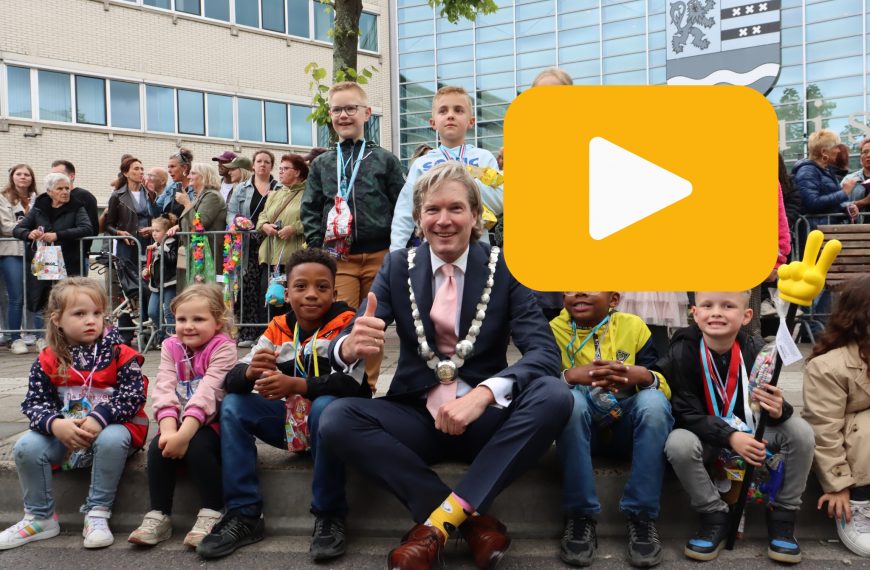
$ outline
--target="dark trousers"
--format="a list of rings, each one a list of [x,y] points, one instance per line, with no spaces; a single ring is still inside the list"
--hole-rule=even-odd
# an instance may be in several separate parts
[[[171,514],[178,467],[184,465],[200,495],[203,508],[219,511],[223,508],[223,493],[221,476],[220,437],[211,427],[204,426],[199,429],[191,440],[186,455],[181,459],[164,458],[158,446],[159,437],[155,436],[151,441],[148,452],[148,474],[151,509],[160,511],[167,515]]]
[[[483,513],[488,510],[496,496],[513,481],[534,465],[562,431],[573,410],[573,399],[566,384],[555,377],[544,377],[531,382],[506,409],[491,407],[460,436],[451,436],[436,430],[433,419],[425,407],[425,399],[410,402],[384,399],[345,398],[331,404],[321,419],[320,438],[334,453],[392,492],[409,509],[415,522],[422,523],[452,491]],[[451,459],[471,464],[455,490],[448,487],[431,468],[432,464]]]

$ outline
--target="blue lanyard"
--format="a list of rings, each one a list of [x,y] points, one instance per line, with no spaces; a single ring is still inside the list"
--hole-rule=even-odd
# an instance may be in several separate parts
[[[572,338],[567,347],[566,350],[571,367],[575,367],[575,360],[576,354],[580,352],[583,348],[599,329],[609,321],[611,315],[609,314],[595,326],[579,345],[577,349],[572,351],[572,347],[577,339],[577,328],[576,323],[572,320],[571,322],[573,334]]]
[[[726,419],[732,417],[737,399],[737,392],[739,391],[740,379],[735,387],[735,391],[732,397],[727,414],[723,416],[720,411],[715,395],[717,392],[714,387],[710,369],[709,369],[706,346],[702,337],[700,341],[700,351],[703,369],[707,385],[711,398],[712,406],[716,415]],[[724,403],[727,396],[722,389],[718,391]],[[721,386],[721,381],[717,370],[714,370],[717,376],[717,380]]]
[[[466,146],[464,143],[460,148],[458,156],[454,156],[450,150],[442,144],[439,148],[440,151],[447,161],[455,160],[460,162],[464,162],[463,160],[465,156],[466,150]]]
[[[341,142],[337,146],[337,159],[336,163],[337,175],[337,179],[339,183],[338,195],[346,200],[353,188],[363,157],[366,145],[365,139],[362,139],[361,148],[357,157],[356,163],[354,164],[350,180],[348,181],[345,173],[347,166],[353,158],[352,150],[346,162],[343,159],[341,147]]]

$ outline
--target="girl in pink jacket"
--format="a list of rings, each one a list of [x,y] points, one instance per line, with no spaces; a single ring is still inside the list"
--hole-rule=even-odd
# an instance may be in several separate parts
[[[172,531],[170,516],[178,466],[185,464],[200,494],[202,505],[193,528],[185,537],[184,544],[194,549],[220,517],[223,501],[221,474],[218,409],[225,392],[224,379],[237,362],[236,344],[227,333],[231,326],[231,314],[226,310],[221,289],[215,285],[198,284],[188,287],[172,301],[170,306],[176,320],[175,334],[163,342],[159,369],[153,391],[153,410],[160,429],[157,437],[152,440],[148,453],[148,471],[151,511],[146,514],[142,523],[128,538],[130,543],[151,546],[170,538]]]

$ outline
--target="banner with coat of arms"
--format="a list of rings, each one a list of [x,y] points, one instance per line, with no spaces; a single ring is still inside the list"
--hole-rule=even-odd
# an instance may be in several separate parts
[[[666,12],[667,24],[667,84],[672,85],[714,85],[719,84],[748,86],[765,95],[774,87],[780,71],[781,53],[781,0],[767,0],[756,2],[741,0],[668,0]]]

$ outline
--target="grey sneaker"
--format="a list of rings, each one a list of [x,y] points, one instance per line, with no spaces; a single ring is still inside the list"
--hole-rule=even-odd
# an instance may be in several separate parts
[[[315,521],[315,525],[310,545],[309,555],[313,561],[323,561],[333,559],[345,554],[346,550],[346,532],[344,519],[337,517],[322,517],[318,516]]]
[[[170,517],[159,511],[153,510],[146,514],[140,526],[129,535],[128,542],[139,545],[146,546],[153,546],[170,538],[172,534],[172,527]]]
[[[631,516],[628,521],[629,540],[628,551],[630,564],[635,567],[642,568],[649,568],[661,564],[663,557],[663,550],[654,521],[648,518],[640,516]]]

